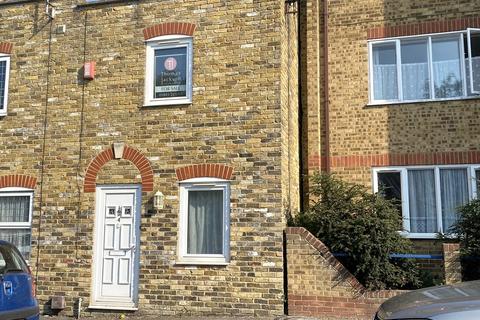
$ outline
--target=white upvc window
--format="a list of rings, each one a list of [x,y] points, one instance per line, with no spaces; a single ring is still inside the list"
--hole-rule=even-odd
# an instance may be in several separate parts
[[[183,181],[180,184],[180,208],[179,223],[178,264],[207,265],[225,265],[229,263],[230,255],[229,248],[230,234],[230,185],[229,181],[215,178],[196,178]]]
[[[192,37],[180,35],[176,36],[162,36],[150,39],[146,43],[146,60],[145,81],[144,106],[176,105],[181,104],[188,104],[192,103],[192,82],[193,58]]]
[[[382,104],[444,100],[465,99],[480,94],[480,29],[469,29],[463,31],[416,36],[409,36],[369,41],[369,98],[370,104]]]
[[[10,58],[8,55],[4,55],[0,54],[0,116],[4,116],[7,114],[8,96],[9,75],[10,69]]]
[[[0,190],[0,240],[5,240],[15,245],[23,255],[26,260],[30,260],[31,246],[31,241],[33,190],[22,188],[4,188]]]
[[[388,167],[373,169],[373,188],[375,193],[381,192],[384,197],[396,200],[403,217],[403,233],[409,238],[436,238],[438,233],[444,233],[454,224],[457,218],[457,208],[467,203],[474,198],[477,198],[477,191],[479,187],[480,171],[480,165],[440,165],[436,166]]]

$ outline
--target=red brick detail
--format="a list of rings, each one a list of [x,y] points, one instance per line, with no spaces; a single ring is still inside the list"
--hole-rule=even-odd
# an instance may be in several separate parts
[[[392,37],[417,35],[433,33],[448,32],[464,30],[467,28],[480,28],[480,17],[476,17],[471,17],[456,19],[429,21],[413,24],[403,24],[395,26],[381,26],[367,30],[367,35],[368,39],[376,39]]]
[[[34,177],[25,175],[11,174],[13,175],[8,175],[0,176],[0,188],[13,187],[21,187],[31,189],[35,189],[37,183],[37,179]]]
[[[371,167],[394,166],[423,165],[439,165],[462,164],[476,164],[480,163],[480,151],[457,151],[455,152],[421,153],[395,154],[386,154],[337,156],[330,157],[330,164],[331,168],[358,168]],[[325,169],[326,165],[326,158],[316,155],[309,158],[309,168],[316,169]]]
[[[149,192],[153,191],[153,170],[149,161],[142,153],[135,149],[125,145],[122,158],[131,162],[135,165],[140,172],[142,179],[142,192]],[[95,192],[96,186],[96,177],[101,168],[108,162],[114,159],[113,149],[109,148],[101,152],[93,159],[91,161],[86,171],[84,179],[84,192],[86,193]]]
[[[144,39],[147,40],[155,37],[167,35],[181,35],[192,36],[196,28],[195,24],[183,22],[169,22],[167,23],[163,23],[148,27],[143,30]]]
[[[179,168],[176,169],[177,180],[181,181],[193,178],[206,177],[218,178],[220,179],[231,180],[233,172],[233,168],[229,166],[221,164],[198,164]]]
[[[13,44],[8,42],[0,42],[0,53],[7,54],[11,54],[13,48]]]

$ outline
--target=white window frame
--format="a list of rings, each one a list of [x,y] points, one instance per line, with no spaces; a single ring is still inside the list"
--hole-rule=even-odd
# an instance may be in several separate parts
[[[6,116],[7,114],[8,101],[9,83],[10,63],[10,55],[0,54],[0,61],[6,61],[5,80],[5,87],[4,94],[3,109],[0,109],[0,117],[2,116]]]
[[[156,106],[169,105],[190,104],[192,103],[193,69],[193,38],[189,36],[179,35],[169,35],[152,38],[146,41],[146,55],[145,78],[144,101],[144,106]],[[154,95],[153,90],[155,78],[155,50],[162,49],[185,47],[187,50],[187,68],[186,91],[186,97],[177,97],[155,98]]]
[[[0,188],[0,197],[24,196],[28,196],[30,200],[29,207],[29,218],[28,222],[0,222],[0,230],[24,229],[29,229],[31,235],[32,229],[33,203],[33,190],[25,188],[15,187],[9,187],[5,188]],[[29,245],[31,247],[31,241]],[[30,252],[31,254],[31,249]]]
[[[230,181],[222,179],[212,178],[194,178],[179,182],[180,193],[179,235],[177,252],[178,258],[175,264],[200,265],[228,265],[230,258]],[[188,195],[189,191],[200,191],[204,191],[219,190],[223,191],[223,254],[188,254],[187,251],[188,213]]]
[[[439,33],[433,33],[421,35],[408,36],[369,40],[368,44],[369,97],[369,105],[400,104],[434,101],[448,101],[455,100],[476,99],[480,96],[468,96],[465,57],[465,51],[471,57],[470,31],[480,31],[480,29],[476,29],[468,28],[468,29],[459,31]],[[453,38],[456,36],[458,37],[460,53],[460,76],[462,83],[462,87],[463,95],[457,97],[447,98],[436,98],[434,87],[432,47],[432,40],[443,38]],[[401,40],[419,40],[422,39],[427,39],[427,47],[430,87],[430,98],[426,99],[407,100],[403,100],[403,93],[401,63]],[[392,100],[387,100],[375,99],[374,95],[373,70],[373,46],[385,43],[395,43],[396,53],[397,79],[398,99]],[[472,94],[480,93],[473,91],[473,79],[470,77],[471,86],[472,90]],[[465,48],[464,41],[464,37],[468,37],[467,42],[467,48]],[[470,73],[473,73],[471,66]],[[471,65],[471,59],[469,60]]]
[[[378,181],[378,173],[396,172],[400,173],[402,202],[401,201],[402,213],[403,229],[399,232],[407,238],[420,239],[436,239],[439,233],[442,234],[444,230],[442,224],[443,223],[441,207],[440,178],[440,169],[467,169],[468,179],[468,185],[469,201],[477,197],[476,170],[480,170],[480,164],[469,165],[461,164],[459,165],[436,165],[414,166],[398,166],[373,168],[372,171],[373,192],[377,194],[379,190]],[[408,170],[434,170],[435,190],[437,212],[437,228],[438,232],[434,233],[410,233],[410,226],[409,199],[408,184]]]

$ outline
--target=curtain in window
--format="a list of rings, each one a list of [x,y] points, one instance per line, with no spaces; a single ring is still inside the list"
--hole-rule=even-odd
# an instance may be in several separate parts
[[[29,222],[30,202],[30,196],[9,196],[7,197],[0,197],[0,223],[11,222]]]
[[[6,78],[6,68],[7,62],[5,61],[0,61],[0,109],[3,109],[4,107],[4,103]]]
[[[223,254],[223,190],[211,190],[209,191],[189,191],[188,217],[187,254]]]
[[[409,170],[408,173],[409,200],[410,222],[410,232],[415,233],[433,233],[437,232],[436,204],[435,197],[434,170]]]
[[[4,240],[9,242],[15,245],[19,250],[25,259],[28,260],[30,257],[31,233],[31,229],[0,229],[0,240]]]
[[[458,38],[453,38],[451,39],[438,39],[432,40],[432,57],[434,81],[435,97],[438,98],[446,98],[462,96],[463,94],[463,83],[461,75],[460,60],[460,43]]]
[[[468,174],[466,169],[440,169],[440,181],[443,227],[443,231],[448,231],[448,230],[456,220],[456,213],[458,207],[468,202]]]
[[[402,64],[402,74],[403,96],[403,100],[417,100],[426,99],[430,98],[429,70],[428,63],[411,63],[407,64]]]
[[[474,88],[476,91],[480,90],[480,57],[472,57],[472,63],[474,82]],[[467,82],[468,94],[470,96],[474,95],[471,88],[470,83],[470,70],[469,61],[468,57],[465,61]]]
[[[381,44],[373,46],[373,78],[374,100],[394,100],[398,98],[397,72],[396,63],[396,52],[395,43],[389,43],[385,44]]]

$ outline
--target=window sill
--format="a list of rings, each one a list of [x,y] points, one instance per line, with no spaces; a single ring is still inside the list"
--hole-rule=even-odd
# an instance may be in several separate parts
[[[98,6],[113,4],[128,4],[134,2],[138,2],[138,0],[85,0],[75,6],[80,9],[82,8]]]
[[[439,240],[439,233],[414,233],[404,232],[400,232],[400,234],[406,238],[410,239],[427,240]]]
[[[480,95],[478,96],[459,97],[453,98],[438,99],[428,100],[419,100],[397,101],[393,101],[389,102],[385,101],[377,102],[373,102],[367,103],[365,107],[373,107],[386,106],[393,105],[414,104],[439,103],[440,102],[458,101],[467,100],[475,100],[480,99]]]
[[[169,107],[167,106],[186,105],[191,105],[193,100],[189,99],[173,99],[171,100],[149,101],[146,101],[143,106],[144,107],[159,107],[164,106]]]
[[[226,262],[225,259],[180,259],[182,260],[175,261],[174,265],[183,266],[227,266],[231,263],[230,262]]]

